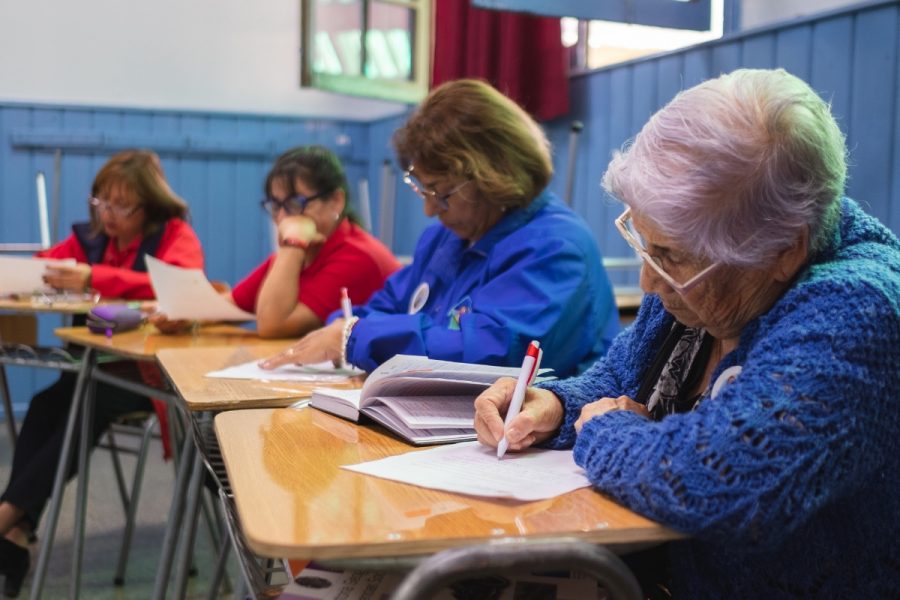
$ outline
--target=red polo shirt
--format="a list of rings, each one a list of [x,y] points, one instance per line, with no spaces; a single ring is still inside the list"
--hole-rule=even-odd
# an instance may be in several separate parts
[[[391,252],[378,240],[345,218],[324,243],[312,263],[301,271],[299,279],[299,302],[305,305],[324,322],[329,314],[340,307],[340,287],[347,287],[352,304],[364,304],[375,291],[382,289],[386,278],[401,266]],[[274,257],[274,253],[232,289],[232,297],[237,305],[244,310],[254,313],[257,296]]]

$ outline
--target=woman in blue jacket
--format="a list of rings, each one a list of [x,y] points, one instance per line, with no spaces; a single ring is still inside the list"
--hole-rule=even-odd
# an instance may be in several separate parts
[[[330,325],[303,338],[291,348],[262,364],[268,369],[283,364],[345,359],[351,364],[370,371],[396,354],[413,354],[454,361],[514,366],[520,364],[529,341],[539,340],[544,350],[543,366],[553,367],[558,375],[577,374],[604,354],[618,330],[618,314],[598,248],[586,223],[545,188],[553,174],[549,145],[539,126],[520,107],[486,83],[459,79],[436,88],[394,137],[394,145],[405,172],[404,180],[423,200],[425,214],[439,219],[419,239],[412,264],[389,278],[384,288],[345,320],[339,312],[330,316]]]

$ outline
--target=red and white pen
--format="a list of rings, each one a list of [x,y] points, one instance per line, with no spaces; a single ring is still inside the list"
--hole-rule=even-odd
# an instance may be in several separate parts
[[[497,459],[502,458],[508,448],[508,441],[505,434],[506,430],[521,410],[527,388],[533,381],[539,369],[542,355],[539,341],[532,341],[528,347],[514,391],[506,415],[504,423],[504,435],[497,446]]]
[[[351,319],[353,315],[352,312],[352,305],[348,294],[348,290],[345,286],[340,288],[341,297],[340,301],[342,310],[343,318],[347,320]]]

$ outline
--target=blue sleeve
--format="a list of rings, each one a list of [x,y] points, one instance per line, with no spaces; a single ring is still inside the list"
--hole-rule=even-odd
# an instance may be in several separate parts
[[[597,254],[586,256],[584,241],[578,236],[539,236],[523,229],[504,243],[506,248],[487,265],[483,284],[471,293],[472,309],[461,317],[458,330],[452,330],[423,314],[411,315],[370,312],[354,328],[346,350],[351,363],[370,371],[397,353],[415,354],[453,361],[514,366],[520,363],[527,344],[533,339],[540,340],[544,349],[544,364],[565,375],[573,372],[579,363],[600,343],[597,321],[601,319],[604,326],[615,311],[614,301]]]
[[[593,484],[626,506],[654,520],[701,539],[725,543],[739,540],[749,550],[776,547],[822,508],[887,468],[900,413],[900,343],[900,311],[897,301],[864,286],[854,290],[832,286],[821,296],[806,289],[786,315],[761,317],[760,333],[745,356],[741,374],[714,399],[703,400],[693,411],[652,422],[626,410],[608,413],[586,422],[574,446],[575,461],[584,468]]]
[[[635,322],[616,337],[608,353],[583,374],[575,377],[550,381],[537,386],[553,392],[562,402],[564,409],[564,421],[557,436],[543,443],[543,447],[558,448],[569,448],[575,444],[576,434],[574,427],[584,405],[603,397],[635,396],[640,385],[643,372],[655,355],[657,347],[671,326],[673,320],[664,310],[656,296],[649,295],[644,298]]]

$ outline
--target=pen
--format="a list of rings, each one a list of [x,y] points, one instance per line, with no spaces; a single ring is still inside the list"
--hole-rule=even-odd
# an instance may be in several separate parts
[[[539,341],[532,341],[528,347],[521,369],[506,415],[504,423],[504,435],[497,446],[497,458],[499,459],[503,457],[508,448],[508,443],[505,432],[511,423],[520,412],[527,388],[533,380],[539,368],[542,353]]]
[[[341,306],[344,320],[348,320],[351,319],[353,315],[352,312],[352,306],[351,302],[349,298],[348,291],[346,287],[340,287],[341,299]]]

